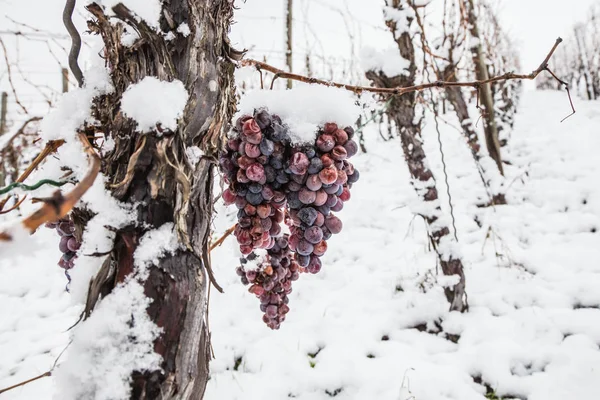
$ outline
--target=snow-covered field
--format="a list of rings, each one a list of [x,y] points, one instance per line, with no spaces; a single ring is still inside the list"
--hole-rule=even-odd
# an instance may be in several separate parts
[[[600,146],[600,109],[595,102],[577,101],[578,113],[563,123],[558,122],[569,109],[565,94],[556,92],[526,92],[510,142],[505,152],[509,205],[483,209],[475,207],[478,197],[485,196],[472,159],[462,137],[451,125],[441,124],[441,133],[461,250],[465,260],[470,309],[469,314],[448,313],[433,253],[429,249],[423,221],[410,212],[414,197],[398,140],[383,142],[373,126],[365,132],[368,153],[354,158],[362,176],[342,214],[345,230],[332,238],[319,275],[304,275],[294,285],[288,317],[279,331],[270,331],[262,321],[257,299],[246,291],[236,276],[236,245],[232,237],[212,254],[218,280],[226,294],[211,292],[210,319],[215,357],[206,396],[207,400],[228,399],[354,399],[427,400],[450,399],[484,399],[486,386],[500,397],[534,400],[596,399],[600,390],[600,191],[597,151]],[[48,371],[68,342],[67,329],[77,320],[79,311],[64,291],[65,279],[55,262],[59,257],[54,231],[42,230],[30,252],[0,260],[0,389]],[[0,399],[51,399],[53,390],[53,378],[45,378],[2,395]],[[425,134],[426,148],[437,177],[440,193],[446,193],[434,123],[428,123]],[[233,224],[234,210],[220,207],[215,229],[215,236]]]
[[[449,315],[422,220],[409,211],[413,193],[398,141],[383,142],[374,130],[367,132],[367,153],[355,157],[362,179],[353,189],[353,197],[341,214],[345,224],[343,232],[332,239],[321,274],[303,277],[295,283],[290,302],[291,312],[279,332],[264,328],[257,300],[244,289],[235,274],[234,241],[229,241],[213,255],[219,282],[225,287],[225,294],[212,293],[210,317],[215,356],[206,399],[328,399],[409,399],[409,388],[416,400],[484,399],[486,385],[500,397],[534,400],[597,399],[600,392],[600,191],[598,158],[600,113],[597,103],[577,102],[578,114],[562,124],[558,121],[569,111],[565,94],[555,92],[527,92],[505,157],[512,165],[507,168],[509,205],[479,210],[474,204],[482,189],[471,158],[460,134],[448,126],[441,127],[460,245],[465,259],[470,313]],[[444,190],[437,137],[431,123],[424,138],[438,178],[438,189]],[[219,232],[232,223],[233,210],[223,210],[216,224]]]
[[[504,151],[508,205],[491,208],[477,208],[478,201],[486,196],[471,155],[451,115],[439,125],[459,243],[465,265],[470,309],[466,314],[450,313],[441,287],[447,281],[436,269],[436,255],[431,251],[422,219],[411,212],[415,199],[399,140],[383,141],[374,125],[365,130],[367,152],[351,159],[362,174],[341,214],[345,230],[331,238],[321,273],[303,276],[294,283],[289,305],[291,310],[279,331],[270,331],[262,321],[258,301],[235,275],[237,247],[232,237],[211,254],[216,277],[226,293],[211,292],[209,315],[214,355],[206,400],[300,399],[389,400],[482,400],[486,398],[541,400],[593,400],[600,398],[600,180],[600,103],[576,100],[577,114],[560,124],[570,109],[565,93],[525,91],[512,137]],[[66,279],[56,263],[60,256],[56,232],[41,228],[28,251],[0,257],[0,390],[48,371],[69,343],[69,328],[78,320],[80,311],[65,291]],[[247,7],[238,15],[247,18],[236,28],[238,45],[255,44],[282,46],[269,29],[255,30],[253,23],[279,24]],[[444,207],[449,208],[438,140],[434,122],[427,119],[424,140]],[[0,395],[0,400],[52,400],[56,384],[50,376]],[[234,223],[235,211],[219,205],[213,231],[216,238]],[[342,40],[330,33],[322,36],[328,51]],[[382,30],[371,27],[363,42],[371,43]],[[379,11],[360,15],[381,24]],[[306,19],[321,10],[317,1],[314,11],[299,16]],[[526,58],[538,62],[538,56],[529,50]]]
[[[597,150],[600,146],[600,109],[597,103],[577,101],[578,114],[563,123],[558,122],[569,109],[565,95],[553,92],[526,92],[505,158],[513,165],[507,167],[508,197],[510,205],[480,210],[474,203],[483,192],[470,155],[460,135],[451,126],[440,126],[461,249],[465,258],[470,310],[468,314],[449,314],[432,252],[428,248],[423,221],[410,212],[413,193],[398,141],[383,142],[373,127],[366,132],[368,153],[355,158],[362,175],[343,213],[344,231],[333,237],[320,274],[303,276],[294,285],[288,318],[279,331],[270,331],[262,321],[257,300],[240,284],[234,270],[237,265],[233,238],[212,253],[218,281],[225,289],[225,295],[212,291],[210,302],[210,319],[215,357],[206,396],[207,400],[296,399],[379,399],[404,400],[413,395],[418,400],[483,400],[487,386],[500,397],[534,400],[597,399],[600,391],[600,191]],[[64,291],[65,279],[55,262],[59,257],[55,233],[43,229],[30,253],[0,260],[0,389],[48,371],[69,340],[66,330],[78,319],[78,311]],[[53,378],[46,378],[1,395],[0,399],[51,399],[53,391]],[[439,192],[444,192],[439,149],[433,124],[427,125],[425,143],[438,179]],[[232,224],[233,210],[220,209],[215,225],[215,236]]]

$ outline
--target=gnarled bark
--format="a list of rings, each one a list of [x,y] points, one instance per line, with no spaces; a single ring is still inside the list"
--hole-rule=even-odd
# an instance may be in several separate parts
[[[102,159],[102,171],[108,178],[109,187],[116,198],[132,205],[137,213],[137,224],[118,232],[114,249],[90,285],[86,310],[89,317],[100,297],[109,296],[112,289],[134,272],[133,255],[142,234],[169,222],[175,223],[182,250],[161,260],[159,264],[150,268],[148,278],[144,283],[145,294],[153,300],[147,311],[149,316],[163,331],[154,344],[154,350],[163,357],[162,371],[133,372],[131,399],[202,399],[208,377],[209,339],[206,323],[206,271],[209,267],[208,246],[212,210],[214,159],[234,110],[233,61],[240,55],[230,48],[227,37],[233,10],[233,0],[163,0],[159,34],[121,5],[112,8],[117,18],[108,18],[102,8],[94,3],[87,8],[95,18],[87,24],[92,31],[102,36],[105,45],[104,54],[115,91],[94,100],[93,113],[105,136],[114,138],[115,148]],[[148,76],[153,76],[166,81],[177,79],[183,82],[190,95],[178,127],[174,132],[168,131],[144,133],[137,131],[135,123],[120,112],[120,99],[126,88]],[[186,148],[198,145],[206,155],[194,166],[186,159]],[[141,35],[134,45],[125,48],[120,41],[125,29],[133,29]],[[177,29],[183,22],[189,26],[191,33],[187,36],[177,33]],[[168,42],[163,35],[171,31],[176,37]]]

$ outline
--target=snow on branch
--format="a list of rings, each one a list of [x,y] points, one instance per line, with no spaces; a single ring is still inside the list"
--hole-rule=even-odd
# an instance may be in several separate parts
[[[463,82],[439,81],[425,83],[406,87],[384,88],[352,85],[324,80],[287,72],[263,62],[252,59],[245,59],[240,62],[240,66],[253,66],[259,71],[268,71],[275,74],[274,79],[281,78],[294,80],[307,83],[311,83],[340,88],[359,94],[363,92],[368,92],[380,94],[401,95],[433,88],[460,87],[472,87],[477,89],[485,84],[509,80],[534,80],[538,75],[544,71],[549,72],[560,84],[564,85],[567,90],[572,110],[570,116],[574,114],[575,110],[572,102],[567,83],[561,80],[549,69],[548,64],[549,61],[562,41],[562,38],[559,37],[538,68],[529,74],[517,74],[513,72],[509,72],[489,78],[485,80],[478,80]]]

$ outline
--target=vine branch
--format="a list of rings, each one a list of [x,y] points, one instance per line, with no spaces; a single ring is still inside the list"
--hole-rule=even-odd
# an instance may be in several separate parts
[[[245,59],[241,61],[241,66],[253,66],[258,69],[268,71],[280,78],[294,80],[306,83],[313,83],[345,89],[353,92],[357,94],[364,92],[368,92],[381,94],[402,95],[408,93],[421,91],[432,88],[459,87],[470,87],[477,88],[482,85],[499,81],[510,80],[533,80],[544,70],[548,71],[548,63],[550,59],[563,39],[559,37],[538,68],[529,74],[517,74],[513,72],[509,72],[484,80],[479,80],[464,82],[436,81],[411,86],[390,88],[383,88],[364,86],[351,85],[309,77],[298,74],[287,72],[263,62],[252,59]],[[559,79],[562,84],[567,84]],[[554,74],[550,74],[557,79]]]

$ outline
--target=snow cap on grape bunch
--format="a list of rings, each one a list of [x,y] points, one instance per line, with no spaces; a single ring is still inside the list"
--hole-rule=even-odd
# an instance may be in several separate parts
[[[254,110],[254,115],[243,115],[237,119],[220,158],[220,164],[227,187],[223,194],[224,203],[238,207],[238,221],[234,233],[243,256],[237,271],[244,285],[250,285],[249,290],[259,298],[264,322],[272,329],[278,329],[290,309],[288,305],[292,282],[298,279],[301,273],[317,274],[322,268],[321,256],[327,251],[327,240],[342,230],[342,222],[334,213],[341,211],[351,196],[350,189],[359,178],[359,173],[348,159],[357,153],[359,147],[353,139],[354,131],[352,127],[340,127],[334,123],[326,123],[319,127],[311,143],[297,143],[293,138],[306,137],[291,131],[289,126],[277,115],[272,114],[265,108]],[[283,233],[282,222],[289,228],[289,233]]]

